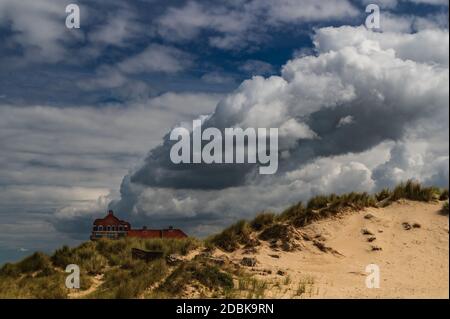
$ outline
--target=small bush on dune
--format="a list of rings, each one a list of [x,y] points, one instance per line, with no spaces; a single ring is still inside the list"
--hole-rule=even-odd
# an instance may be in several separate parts
[[[329,196],[318,195],[310,199],[307,204],[307,210],[318,210],[328,206],[327,205],[334,200],[334,196],[333,195]]]
[[[125,239],[116,240],[102,239],[98,240],[95,242],[93,242],[96,251],[105,257],[119,254],[122,252],[129,250],[127,249],[132,245],[129,245],[139,241],[136,241],[131,238],[127,238]],[[143,247],[138,247],[141,248]]]
[[[191,251],[197,248],[201,245],[201,242],[194,238],[187,238],[183,239],[151,239],[145,240],[145,249],[150,250],[162,251],[165,255],[174,254],[174,253],[179,254],[185,255]]]
[[[200,283],[211,290],[215,291],[223,289],[232,289],[234,286],[232,276],[218,267],[210,264],[203,260],[199,259],[194,259],[192,261],[182,264],[169,276],[164,281],[159,288],[160,291],[167,293],[170,295],[179,295],[179,292],[184,290],[186,286],[193,284],[196,281]]]
[[[345,207],[351,207],[355,209],[361,209],[367,207],[372,207],[376,205],[376,201],[374,197],[370,196],[367,192],[359,193],[351,192],[353,193],[345,194],[336,198],[336,201],[340,206]]]
[[[86,242],[75,248],[71,248],[64,246],[60,249],[56,250],[51,259],[54,265],[63,269],[70,264],[77,264],[84,271],[92,275],[101,273],[104,268],[108,265],[108,260],[102,255],[97,251],[95,243],[91,242]]]
[[[166,273],[167,269],[166,265],[164,261],[159,260],[151,263],[150,265],[143,262],[138,262],[132,269],[127,276],[125,281],[120,282],[116,289],[115,298],[122,299],[135,298],[139,296],[144,290],[152,284],[160,280]]]
[[[306,210],[302,202],[298,202],[297,204],[291,206],[285,210],[279,215],[275,218],[280,221],[293,220],[297,217],[305,214]]]
[[[0,269],[0,276],[12,277],[16,277],[20,276],[20,271],[18,267],[14,264],[10,263],[5,263]]]
[[[442,213],[446,214],[447,216],[449,213],[449,202],[447,201],[446,203],[445,201],[441,209]]]
[[[62,299],[67,297],[68,290],[64,287],[65,274],[54,272],[52,275],[46,276],[33,275],[32,273],[27,273],[19,278],[9,277],[7,276],[0,279],[0,299],[5,298],[28,298],[51,299]]]
[[[92,275],[100,274],[104,271],[105,267],[107,267],[108,263],[107,259],[103,256],[98,254],[95,254],[86,259],[82,259],[82,262],[80,263],[85,271],[89,274]],[[120,264],[123,260],[120,260],[116,263]]]
[[[18,263],[16,265],[19,271],[22,273],[36,272],[41,271],[50,272],[54,269],[53,268],[50,258],[45,254],[41,252],[37,252],[31,255],[32,256],[27,257]]]
[[[377,201],[382,201],[390,197],[391,196],[391,192],[388,188],[384,188],[379,192],[375,194],[375,197]]]
[[[88,296],[90,298],[111,298],[126,299],[139,297],[148,287],[162,279],[167,273],[167,267],[164,260],[157,260],[147,263],[140,260],[133,260],[129,267],[114,268],[105,273],[104,282],[98,289],[98,290]]]
[[[356,193],[354,192],[338,196],[334,194],[327,196],[317,196],[311,199],[305,209],[294,208],[297,213],[291,214],[292,208],[289,209],[281,214],[291,215],[290,220],[295,227],[302,227],[307,225],[312,222],[329,217],[348,209],[358,210],[367,207],[375,206],[376,204],[375,198],[366,193]]]
[[[260,239],[264,240],[268,240],[277,239],[275,240],[281,239],[285,239],[289,237],[289,230],[287,225],[281,224],[275,224],[265,229],[259,236]]]
[[[51,259],[54,265],[58,267],[63,268],[70,264],[74,263],[73,260],[73,255],[72,250],[66,245],[61,248],[56,250],[52,256],[51,255]]]
[[[296,227],[303,227],[311,223],[312,222],[317,220],[321,218],[320,217],[319,213],[315,212],[311,210],[305,210],[303,214],[301,215],[296,216],[293,220],[289,221]]]
[[[442,191],[440,195],[439,200],[443,201],[445,200],[449,200],[449,193],[448,189],[446,189]]]
[[[250,222],[250,227],[255,230],[258,231],[263,229],[264,227],[272,225],[275,219],[275,214],[271,213],[262,213],[258,215]]]
[[[423,187],[420,183],[410,180],[405,183],[402,183],[394,189],[390,198],[391,201],[395,201],[401,199],[406,199],[418,201],[423,201],[428,202],[439,198],[441,192],[438,188],[432,187]]]
[[[59,273],[55,275],[50,277],[44,277],[36,278],[30,283],[33,287],[31,288],[33,297],[40,299],[63,299],[67,298],[68,289],[64,285],[65,279],[65,275]]]
[[[231,252],[239,248],[239,244],[244,245],[250,242],[251,238],[250,237],[251,230],[248,223],[244,219],[235,224],[230,226],[220,233],[209,238],[208,241],[212,242],[212,243],[226,251]]]

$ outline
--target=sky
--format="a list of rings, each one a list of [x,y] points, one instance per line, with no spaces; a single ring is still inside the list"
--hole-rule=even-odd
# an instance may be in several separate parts
[[[19,259],[35,250],[50,252],[63,244],[75,245],[88,239],[93,219],[102,217],[109,208],[135,226],[164,227],[173,225],[194,236],[207,236],[242,218],[250,218],[262,210],[280,211],[289,205],[321,193],[357,191],[373,192],[411,178],[426,184],[449,188],[449,57],[448,0],[224,0],[220,1],[96,0],[0,0],[0,264]],[[167,160],[171,144],[168,134],[173,128],[199,118],[209,127],[275,127],[279,129],[280,162],[275,175],[258,175],[256,165],[199,165],[175,167]],[[66,6],[72,2],[80,6],[80,29],[66,29]],[[366,29],[366,6],[371,2],[380,6],[380,29]]]

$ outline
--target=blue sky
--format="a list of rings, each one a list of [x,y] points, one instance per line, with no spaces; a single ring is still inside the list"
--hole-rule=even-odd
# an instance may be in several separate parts
[[[151,70],[143,74],[128,74],[128,78],[144,81],[149,86],[142,94],[153,96],[169,91],[202,91],[227,92],[233,89],[243,80],[255,74],[269,75],[278,72],[279,68],[299,50],[312,47],[310,35],[313,30],[322,26],[361,25],[366,18],[365,1],[338,1],[342,10],[319,9],[308,16],[300,14],[291,17],[286,13],[271,13],[276,17],[270,17],[271,6],[262,4],[243,10],[245,1],[188,2],[184,1],[132,1],[125,4],[121,1],[78,1],[81,8],[81,30],[68,30],[63,28],[65,1],[43,1],[42,8],[26,9],[25,5],[12,5],[5,1],[3,10],[7,13],[2,19],[0,36],[5,39],[0,45],[2,56],[1,97],[4,102],[18,105],[42,103],[57,106],[87,104],[101,105],[112,102],[125,103],[136,96],[109,88],[105,89],[100,86],[87,90],[74,84],[96,76],[100,67],[111,67],[141,52],[150,44],[157,44],[187,54],[188,59],[175,69]],[[389,13],[427,17],[446,13],[447,7],[411,1],[400,1],[395,5],[388,5]],[[21,11],[32,17],[50,13],[53,21],[42,27],[42,33],[47,28],[59,28],[57,32],[42,37],[43,42],[39,43],[40,19],[36,19],[35,26],[31,20],[20,26]],[[187,21],[168,23],[180,15],[192,15]],[[209,17],[211,21],[193,22],[196,14]],[[220,17],[229,20],[229,26],[222,22],[213,22]],[[301,11],[302,2],[296,5],[294,1],[286,1]],[[324,1],[323,8],[332,7],[336,3]],[[42,90],[42,82],[47,83],[46,89]],[[262,19],[274,19],[269,24]],[[233,38],[229,43],[225,41],[227,37]],[[37,31],[29,32],[34,26]],[[394,1],[380,1],[388,4]],[[179,30],[190,30],[183,33]]]
[[[0,192],[0,263],[17,258],[36,249],[50,251],[64,243],[75,244],[87,238],[91,220],[111,207],[134,224],[161,227],[173,224],[185,228],[189,233],[204,236],[242,217],[250,217],[261,208],[277,209],[318,192],[341,191],[338,180],[347,188],[371,191],[407,178],[414,178],[441,186],[448,184],[448,144],[448,120],[440,119],[438,127],[447,135],[432,134],[427,125],[434,120],[412,106],[386,115],[397,121],[390,126],[364,127],[364,113],[355,98],[376,88],[383,102],[366,101],[384,109],[405,101],[392,95],[385,83],[397,83],[403,77],[417,81],[414,77],[421,70],[429,83],[449,82],[443,71],[448,71],[448,0],[330,0],[326,1],[296,0],[163,1],[151,0],[117,1],[0,0]],[[217,105],[226,113],[233,108],[234,97],[261,97],[243,108],[249,112],[235,124],[252,123],[251,111],[264,104],[263,114],[269,114],[280,105],[286,117],[274,124],[297,130],[295,137],[286,133],[286,152],[291,158],[274,181],[253,179],[247,175],[245,184],[213,192],[159,186],[152,179],[152,162],[145,156],[162,145],[166,133],[178,123],[191,121],[201,115],[214,113]],[[326,55],[330,52],[341,53],[349,71],[358,57],[369,74],[372,69],[363,63],[364,54],[378,63],[380,59],[360,46],[365,41],[379,44],[380,54],[395,51],[395,57],[381,65],[411,66],[411,70],[398,74],[394,72],[372,88],[360,87]],[[435,95],[430,87],[414,99],[426,101],[439,116],[448,112],[448,90]],[[366,19],[365,6],[374,2],[381,7],[381,29],[369,33],[361,27]],[[287,90],[297,99],[311,100],[311,104],[297,108],[282,96],[286,90],[274,91],[279,101],[266,96],[282,80],[292,84]],[[65,5],[77,3],[81,10],[81,29],[65,29]],[[359,123],[339,131],[328,125],[345,117]],[[311,70],[311,87],[307,90],[308,79],[297,84],[293,79],[303,75],[301,70]],[[276,189],[270,197],[258,188],[268,183]],[[321,80],[333,74],[333,84],[320,89]],[[329,67],[325,70],[318,70],[314,59]],[[322,171],[321,177],[311,177],[310,169]],[[248,203],[241,202],[238,193],[247,193]],[[132,182],[143,171],[148,178],[137,178],[141,183]],[[349,53],[353,47],[360,54],[352,58]],[[364,134],[368,138],[358,140],[354,134]],[[214,178],[226,177],[217,171]],[[212,198],[222,198],[224,202],[214,202]],[[290,178],[297,175],[295,183]]]

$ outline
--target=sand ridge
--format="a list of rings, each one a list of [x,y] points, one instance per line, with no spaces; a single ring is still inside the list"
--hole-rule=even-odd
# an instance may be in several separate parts
[[[263,242],[253,254],[242,248],[232,253],[216,252],[216,256],[224,255],[238,263],[244,257],[256,258],[257,264],[247,269],[258,278],[271,283],[271,288],[266,290],[265,297],[282,298],[449,298],[449,248],[448,217],[440,213],[442,203],[427,203],[402,200],[383,208],[370,208],[317,222],[296,231],[308,239],[299,241],[298,249],[288,252],[271,248],[267,242]],[[366,267],[370,264],[377,264],[380,269],[380,289],[370,289],[366,287]],[[321,251],[316,243],[322,243],[326,249]]]

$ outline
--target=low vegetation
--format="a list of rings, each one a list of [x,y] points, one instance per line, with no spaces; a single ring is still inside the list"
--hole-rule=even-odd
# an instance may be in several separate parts
[[[192,260],[180,265],[163,281],[156,291],[156,294],[160,296],[175,296],[188,290],[190,286],[200,292],[200,297],[206,297],[216,294],[223,295],[234,288],[233,277],[228,267],[220,267],[207,259],[203,257],[197,257]]]
[[[441,192],[439,200],[443,201],[446,200],[448,201],[449,199],[449,192],[447,188],[446,190],[445,190]]]
[[[227,252],[231,252],[237,249],[242,245],[247,245],[252,241],[250,236],[251,232],[251,228],[249,223],[245,220],[241,220],[225,229],[220,233],[209,238],[207,241],[220,248]]]
[[[184,292],[193,290],[201,297],[236,297],[259,298],[264,296],[268,283],[247,275],[238,265],[228,262],[218,263],[206,253],[219,247],[222,251],[231,252],[239,248],[254,248],[260,244],[260,240],[267,241],[285,250],[292,251],[291,232],[296,227],[302,227],[318,220],[369,207],[385,206],[402,199],[421,201],[445,201],[441,211],[448,216],[448,190],[443,190],[433,187],[425,187],[414,181],[409,181],[399,185],[393,189],[384,189],[375,194],[361,193],[336,194],[315,196],[305,203],[300,202],[289,207],[279,214],[264,211],[250,221],[241,220],[202,242],[194,238],[180,239],[148,239],[126,238],[118,240],[103,240],[86,242],[74,248],[64,246],[49,256],[41,252],[37,252],[17,263],[7,263],[0,268],[0,298],[62,298],[73,297],[64,285],[66,276],[65,267],[70,264],[77,264],[81,271],[81,285],[79,292],[83,298],[164,298],[181,297]],[[131,258],[131,248],[162,252],[162,258],[147,262]],[[165,256],[175,254],[184,256],[199,248],[206,252],[192,259],[179,261],[174,264],[167,264]],[[311,293],[313,283],[309,278],[298,283],[295,294],[300,297]],[[284,285],[290,284],[290,277],[286,276]],[[96,289],[91,289],[94,282]]]
[[[429,202],[435,200],[444,200],[448,199],[448,190],[444,190],[434,187],[425,187],[414,181],[410,180],[405,183],[400,184],[392,190],[386,188],[375,194],[361,193],[353,192],[339,195],[333,194],[327,196],[323,195],[319,195],[311,198],[306,204],[299,202],[289,207],[279,214],[267,213],[262,213],[256,216],[253,220],[249,222],[242,220],[227,228],[222,232],[207,239],[207,245],[210,247],[217,247],[228,252],[232,252],[241,247],[256,245],[255,237],[264,240],[270,240],[286,238],[288,230],[286,225],[291,225],[295,227],[303,227],[316,221],[334,216],[350,211],[355,211],[370,207],[385,206],[401,199]],[[259,236],[255,236],[252,231],[259,232]]]
[[[149,263],[131,258],[131,248],[138,248],[148,250],[158,250],[163,252],[165,256],[171,254],[185,255],[200,246],[201,242],[193,238],[181,239],[147,239],[126,238],[119,240],[103,240],[86,242],[75,248],[63,247],[55,251],[51,257],[39,251],[15,264],[7,263],[0,270],[0,298],[64,298],[68,297],[69,290],[65,288],[65,267],[70,264],[77,264],[81,270],[80,291],[87,290],[91,285],[93,276],[100,274],[104,275],[103,282],[96,291],[85,297],[100,298],[136,298],[151,284],[163,278],[167,273],[167,266],[164,258]]]
[[[410,180],[410,181],[401,184],[394,188],[389,197],[389,201],[395,201],[401,199],[406,199],[418,201],[423,201],[427,202],[439,199],[444,192],[438,188],[434,187],[423,187],[420,183],[416,182]]]
[[[250,223],[250,227],[254,230],[258,231],[269,225],[273,224],[273,223],[275,219],[275,214],[273,213],[261,213],[256,216]]]
[[[447,215],[449,214],[449,202],[448,201],[444,202],[444,203],[441,210],[442,212],[443,213]]]

